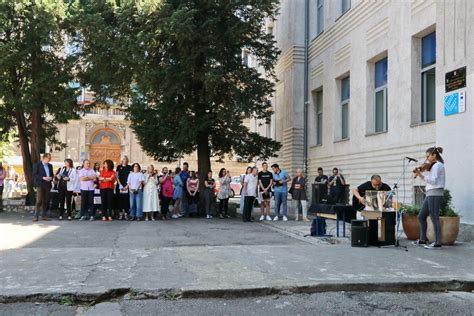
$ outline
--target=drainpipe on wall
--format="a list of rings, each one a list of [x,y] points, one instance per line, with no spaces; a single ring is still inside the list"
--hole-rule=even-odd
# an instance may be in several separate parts
[[[308,122],[309,90],[309,0],[305,0],[305,11],[304,26],[305,30],[304,35],[304,126],[303,153],[303,171],[307,177],[308,165]]]

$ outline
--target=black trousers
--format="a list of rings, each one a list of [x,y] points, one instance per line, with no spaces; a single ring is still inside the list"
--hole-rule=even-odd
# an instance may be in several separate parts
[[[161,216],[166,216],[168,212],[170,204],[170,203],[172,199],[171,197],[166,197],[162,196],[161,199]]]
[[[219,212],[222,216],[224,214],[227,215],[228,213],[228,206],[229,198],[225,198],[227,199],[220,199],[219,202]]]
[[[251,196],[245,196],[244,200],[243,219],[244,222],[247,222],[251,220],[251,216],[255,199],[257,197]]]
[[[64,205],[66,202],[67,216],[71,216],[72,202],[73,191],[68,191],[67,188],[61,187],[58,193],[59,193],[59,216],[63,217],[64,213],[65,205]]]
[[[113,200],[114,196],[113,189],[107,188],[103,189],[100,189],[101,200],[101,204],[102,216],[109,217],[113,216]]]
[[[94,207],[94,190],[90,190],[84,191],[86,190],[81,190],[81,217],[89,215],[90,216],[95,216]]]
[[[118,205],[117,208],[120,212],[123,212],[128,213],[130,209],[130,198],[129,193],[121,193],[118,191],[119,193],[115,194],[117,195]]]

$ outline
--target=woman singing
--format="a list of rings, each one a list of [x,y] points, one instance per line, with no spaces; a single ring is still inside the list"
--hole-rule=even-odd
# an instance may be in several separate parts
[[[421,167],[414,170],[415,177],[419,176],[423,180],[426,182],[426,197],[423,202],[421,210],[418,217],[420,224],[420,239],[415,242],[416,245],[424,245],[425,248],[430,249],[441,247],[441,231],[439,215],[440,213],[440,205],[442,201],[446,178],[445,174],[444,161],[440,154],[444,151],[441,147],[432,147],[427,149],[426,154],[427,159],[425,163],[427,167],[427,171],[424,175]],[[435,241],[429,244],[426,236],[427,226],[427,219],[428,215],[431,218],[435,233]]]

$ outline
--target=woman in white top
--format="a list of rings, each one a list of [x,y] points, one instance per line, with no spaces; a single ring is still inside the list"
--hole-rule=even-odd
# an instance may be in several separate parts
[[[135,220],[140,221],[142,216],[142,210],[143,189],[145,178],[144,174],[141,171],[141,166],[137,163],[132,164],[132,172],[128,175],[127,186],[123,189],[128,189],[130,192],[130,216],[131,216],[130,220]]]
[[[157,189],[158,181],[157,176],[153,165],[150,165],[147,169],[147,173],[145,174],[143,200],[143,211],[145,214],[145,220],[148,221],[149,219],[153,221],[155,220],[155,215],[154,213],[159,211],[159,206],[158,187]]]
[[[72,220],[71,214],[72,204],[72,198],[76,185],[77,175],[73,165],[73,161],[70,159],[66,159],[64,162],[64,167],[62,167],[56,175],[58,183],[59,201],[60,204],[59,209],[59,220],[63,219],[65,203],[66,205],[68,220]]]
[[[444,151],[441,147],[432,147],[427,149],[426,154],[426,161],[425,163],[428,167],[428,171],[424,174],[420,167],[414,170],[415,177],[419,176],[423,180],[426,182],[426,197],[423,202],[421,210],[418,217],[420,224],[420,239],[415,242],[416,245],[423,245],[428,249],[437,248],[441,247],[441,229],[439,217],[440,211],[440,207],[443,197],[446,176],[445,174],[444,161],[440,154]],[[427,227],[427,217],[430,216],[435,232],[435,241],[429,245],[426,235]]]

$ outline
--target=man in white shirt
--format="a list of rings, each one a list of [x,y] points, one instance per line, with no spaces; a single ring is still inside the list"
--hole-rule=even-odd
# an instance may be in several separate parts
[[[244,186],[243,191],[245,198],[244,198],[243,221],[246,222],[252,222],[251,215],[255,199],[257,196],[258,178],[257,173],[258,175],[258,168],[253,166],[251,173],[246,175],[244,179]]]

